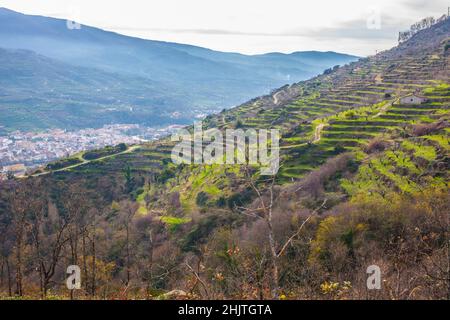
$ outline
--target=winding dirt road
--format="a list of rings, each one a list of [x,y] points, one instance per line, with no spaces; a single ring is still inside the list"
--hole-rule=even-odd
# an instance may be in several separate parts
[[[47,171],[31,175],[32,177],[36,177],[50,174],[51,173],[66,171],[70,169],[71,169],[85,165],[92,162],[99,161],[116,156],[124,154],[129,153],[139,148],[139,145],[135,145],[130,147],[126,150],[120,153],[118,153],[110,155],[95,159],[91,160],[87,160],[83,158],[83,162],[78,163],[74,165],[55,170]]]
[[[314,135],[314,139],[313,139],[312,143],[316,143],[320,141],[321,139],[321,133],[323,129],[323,128],[327,125],[322,123],[320,124],[316,127]]]
[[[273,95],[274,104],[277,105],[278,105],[279,99],[278,100],[278,95],[282,93],[282,91],[280,91],[276,93]]]

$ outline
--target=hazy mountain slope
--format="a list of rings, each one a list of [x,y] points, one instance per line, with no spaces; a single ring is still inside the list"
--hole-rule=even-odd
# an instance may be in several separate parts
[[[131,123],[138,122],[154,125],[163,122],[173,121],[170,117],[170,113],[182,108],[187,92],[179,93],[173,92],[169,97],[166,93],[168,89],[158,83],[140,77],[107,72],[91,68],[74,66],[39,55],[31,51],[21,50],[6,50],[0,48],[0,109],[2,116],[0,120],[0,125],[9,128],[35,129],[52,127],[73,128],[86,126],[95,127],[108,123],[120,122]],[[186,113],[184,118],[177,119],[181,123],[189,121],[192,114]]]
[[[257,82],[256,75],[265,76],[270,80],[287,81],[286,74],[270,74],[279,66],[276,64],[269,66],[263,62],[269,60],[280,63],[282,67],[289,61],[292,70],[289,74],[296,77],[308,78],[313,73],[317,73],[317,66],[321,69],[333,63],[344,63],[355,60],[354,56],[344,55],[333,53],[307,52],[305,59],[306,63],[301,63],[302,55],[298,53],[288,54],[271,54],[251,56],[232,53],[225,53],[194,46],[157,41],[145,40],[121,35],[86,26],[82,26],[80,30],[75,30],[68,29],[65,20],[25,15],[5,9],[0,9],[0,40],[3,47],[29,49],[50,57],[66,61],[72,64],[85,65],[132,73],[140,73],[153,77],[173,81],[171,77],[175,71],[177,76],[197,79],[207,79],[219,76],[223,77],[242,76]],[[180,73],[188,70],[190,74]],[[82,58],[88,56],[88,61]],[[324,55],[328,60],[323,60]]]
[[[272,54],[251,56],[232,53],[224,53],[193,46],[140,39],[121,35],[86,26],[72,30],[68,28],[65,20],[21,14],[10,10],[0,8],[0,47],[7,49],[26,49],[70,65],[94,69],[108,73],[137,78],[133,81],[150,81],[155,92],[162,93],[162,104],[154,101],[142,105],[147,109],[161,108],[165,109],[167,105],[177,107],[179,111],[191,111],[195,108],[209,111],[218,110],[238,104],[250,98],[267,92],[286,83],[311,77],[336,64],[343,64],[354,61],[357,57],[329,52],[324,53],[316,52],[285,54]],[[24,92],[18,94],[32,100],[49,99],[38,95],[37,89],[32,96],[26,96],[26,87]],[[135,86],[136,96],[146,95],[145,84]],[[48,100],[50,105],[60,105],[61,101]],[[17,69],[8,71],[21,73],[20,64],[16,64]],[[11,84],[5,83],[5,90],[19,90],[19,88],[6,88]],[[26,104],[21,106],[32,109],[33,105]],[[82,120],[76,126],[85,126]],[[14,122],[8,125],[14,128]],[[60,93],[64,95],[68,95],[65,91]],[[188,113],[186,117],[192,116]]]

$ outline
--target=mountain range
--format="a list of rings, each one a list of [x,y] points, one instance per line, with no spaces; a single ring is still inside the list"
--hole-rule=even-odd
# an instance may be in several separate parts
[[[268,92],[285,84],[304,80],[321,73],[327,68],[355,61],[359,57],[331,52],[306,51],[288,54],[276,53],[254,55],[220,52],[190,45],[141,39],[122,35],[83,25],[79,28],[69,28],[66,20],[23,14],[0,7],[0,109],[2,113],[0,124],[7,131],[16,129],[29,130],[52,128],[73,128],[96,127],[111,123],[137,123],[149,125],[162,125],[172,123],[189,123],[197,115],[217,111],[242,103],[251,98]]]

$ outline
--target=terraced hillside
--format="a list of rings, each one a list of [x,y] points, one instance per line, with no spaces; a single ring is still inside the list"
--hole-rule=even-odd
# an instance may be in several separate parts
[[[396,48],[326,72],[321,76],[275,90],[273,94],[255,99],[241,106],[207,118],[205,122],[205,127],[232,128],[279,128],[283,134],[281,145],[283,156],[283,165],[281,177],[285,181],[300,178],[313,169],[318,167],[331,157],[348,150],[358,150],[374,137],[418,122],[433,122],[447,117],[450,94],[448,87],[449,80],[448,19],[432,27],[446,32],[441,32],[436,46],[424,50],[423,45],[414,50],[410,47],[417,37],[422,37],[434,30],[424,30],[408,41]],[[69,171],[84,174],[113,173],[128,165],[137,174],[161,172],[169,161],[172,144],[166,140],[137,147],[131,152],[111,157],[104,161],[94,161]],[[429,101],[420,105],[400,105],[398,99],[412,93],[420,93],[426,96]]]
[[[20,183],[6,182],[0,196],[0,216],[9,219],[10,211],[22,218],[11,227],[5,223],[2,230],[15,232],[27,209],[32,213],[48,207],[51,227],[57,229],[49,210],[59,213],[69,227],[64,255],[65,261],[84,263],[84,273],[95,289],[85,288],[85,295],[96,296],[96,268],[89,269],[88,262],[95,258],[103,275],[97,286],[113,296],[138,297],[167,297],[162,293],[181,288],[187,290],[186,298],[224,298],[255,299],[274,298],[379,299],[448,298],[450,293],[448,266],[448,195],[450,176],[449,136],[450,100],[450,18],[424,29],[398,47],[344,66],[334,68],[315,78],[276,89],[272,94],[254,99],[240,106],[206,118],[202,128],[265,129],[278,128],[282,134],[280,145],[281,168],[273,180],[260,176],[256,167],[236,165],[176,165],[170,160],[174,143],[167,139],[134,146],[122,145],[75,155],[42,168]],[[383,290],[367,291],[367,265],[383,265]],[[46,211],[41,216],[31,215],[30,226],[38,219],[44,224]],[[34,265],[29,263],[28,278],[36,278]],[[83,258],[75,256],[76,244],[83,249]],[[28,242],[33,243],[36,234],[30,233]],[[50,234],[49,242],[59,238]],[[405,99],[414,95],[417,102]],[[84,247],[87,240],[93,248]]]

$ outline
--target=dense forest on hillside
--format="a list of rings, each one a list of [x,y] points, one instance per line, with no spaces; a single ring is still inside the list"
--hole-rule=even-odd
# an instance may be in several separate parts
[[[446,18],[416,33],[397,47],[343,66],[333,68],[314,78],[277,89],[272,94],[254,99],[240,106],[208,117],[204,128],[278,128],[281,132],[281,168],[276,176],[260,176],[258,167],[234,165],[175,165],[170,158],[174,142],[165,140],[134,146],[119,146],[67,159],[38,170],[25,178],[0,181],[0,298],[153,299],[450,299],[449,196],[450,19]],[[77,264],[82,270],[82,289],[69,291],[66,287],[66,267]],[[374,265],[380,267],[382,284],[378,291],[367,288],[367,268]],[[408,103],[407,96],[421,98],[419,103]]]

